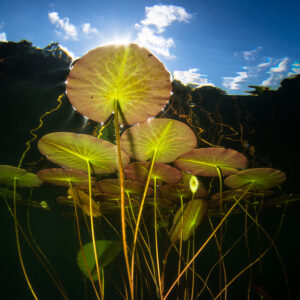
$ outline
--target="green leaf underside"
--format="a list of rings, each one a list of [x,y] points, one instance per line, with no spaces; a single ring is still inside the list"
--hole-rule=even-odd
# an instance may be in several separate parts
[[[182,154],[192,150],[197,144],[197,140],[193,131],[184,123],[171,119],[151,119],[143,123],[138,124],[124,131],[121,137],[121,147],[127,154],[136,159],[142,161],[146,161],[152,158],[155,151],[157,152],[155,161],[165,163],[174,161],[179,156]]]
[[[0,188],[0,198],[13,199],[14,199],[14,192],[13,190],[9,190],[5,188]],[[17,193],[15,193],[15,197],[17,201],[18,199],[20,202],[23,198],[21,194]]]
[[[151,175],[151,179],[150,184],[154,185],[154,179],[163,181],[171,184],[175,184],[181,180],[182,176],[181,172],[177,169],[168,165],[161,163],[155,163]],[[135,162],[126,166],[124,170],[125,175],[127,178],[145,183],[146,181],[150,166],[150,162]]]
[[[182,214],[182,207],[179,208],[174,216],[173,224],[170,233],[170,238],[172,242],[175,242],[181,238],[181,229],[182,231],[182,240],[187,241],[199,225],[206,215],[207,211],[207,202],[202,199],[196,199],[190,201],[184,205]]]
[[[119,179],[104,179],[102,180],[97,182],[96,186],[99,189],[104,193],[107,193],[120,195],[120,183]],[[142,195],[142,194],[144,190],[144,186],[141,182],[124,180],[124,189],[125,193]],[[148,193],[149,195],[153,193],[153,189],[149,187],[147,191],[147,195]]]
[[[278,186],[286,180],[286,176],[284,172],[275,169],[269,168],[253,168],[251,169],[243,170],[233,175],[229,176],[224,180],[224,184],[229,187],[233,189],[240,188],[245,189],[249,188],[248,187],[250,183],[251,185],[250,191],[254,191],[258,190],[269,189]]]
[[[114,241],[98,240],[96,242],[96,246],[98,257],[99,269],[104,268],[113,261],[120,251],[122,247],[122,243],[118,241]],[[83,248],[87,264],[85,262],[83,258],[82,252],[80,249],[77,256],[77,262],[80,269],[87,278],[89,278],[87,266],[89,270],[94,281],[98,279],[97,275],[95,258],[94,256],[93,243],[91,242],[84,245]]]
[[[13,185],[14,183],[14,179],[16,179],[17,186],[20,187],[37,187],[39,186],[44,182],[38,178],[36,174],[30,173],[23,169],[12,166],[6,165],[0,165],[0,183],[8,185]]]
[[[118,100],[122,113],[129,124],[145,121],[147,119],[158,114],[169,99],[171,92],[170,74],[166,70],[163,64],[147,50],[135,44],[126,45],[108,45],[91,50],[78,61],[71,70],[67,82],[67,93],[71,103],[80,113],[98,122],[105,122],[114,110],[114,100]],[[121,116],[121,123],[126,122]]]
[[[44,181],[52,184],[61,186],[65,186],[69,187],[70,183],[75,186],[80,187],[88,186],[89,182],[89,179],[87,174],[81,171],[69,169],[65,169],[54,168],[50,169],[46,169],[40,170],[37,174],[38,177]]]
[[[181,197],[184,199],[191,199],[192,197],[192,193],[189,187],[189,186],[179,183],[181,184],[167,184],[159,187],[158,191],[161,196],[172,201],[176,201],[176,202],[180,201]],[[201,182],[199,186],[199,187],[194,196],[196,198],[202,198],[206,197],[207,193],[207,192]]]
[[[51,133],[44,136],[39,140],[38,145],[40,152],[48,157],[48,159],[56,163],[65,167],[81,171],[87,172],[88,168],[86,163],[90,163],[92,172],[96,174],[107,174],[115,172],[117,168],[117,153],[115,145],[104,140],[101,140],[85,134],[77,134],[70,132],[57,132],[55,133]],[[124,166],[128,164],[130,158],[124,153],[122,153],[122,157]]]
[[[211,148],[205,148],[195,149],[188,153],[182,155],[175,161],[175,165],[179,168],[194,175],[209,176],[215,177],[218,176],[217,166],[221,169],[223,175],[228,175],[236,173],[240,169],[246,168],[247,164],[247,158],[242,154],[236,151],[231,149],[217,148]]]

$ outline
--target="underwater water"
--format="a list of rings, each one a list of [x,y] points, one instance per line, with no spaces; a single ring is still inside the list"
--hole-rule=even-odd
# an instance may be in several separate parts
[[[78,89],[83,88],[75,75],[69,75],[70,58],[56,44],[44,49],[38,49],[25,41],[18,43],[0,43],[1,102],[3,108],[0,121],[1,131],[1,165],[16,167],[22,162],[20,167],[46,181],[32,188],[20,183],[13,194],[12,180],[5,177],[8,171],[0,168],[1,252],[1,276],[0,299],[34,299],[27,280],[29,280],[38,299],[97,299],[97,294],[93,288],[84,262],[78,263],[82,244],[92,243],[85,253],[92,253],[90,271],[101,299],[127,299],[133,294],[134,299],[162,299],[190,260],[190,266],[170,292],[168,299],[300,299],[300,251],[297,240],[300,233],[299,218],[300,206],[297,136],[300,88],[300,76],[283,80],[277,91],[256,88],[250,95],[236,96],[228,95],[219,88],[209,86],[198,88],[183,85],[180,81],[165,84],[164,71],[158,70],[162,85],[154,87],[168,95],[165,108],[152,113],[157,117],[145,123],[135,119],[142,112],[151,113],[154,105],[131,112],[122,102],[124,115],[120,114],[120,124],[127,118],[129,124],[120,127],[125,179],[133,181],[135,167],[129,168],[131,162],[148,161],[140,168],[149,170],[153,155],[141,149],[145,144],[151,145],[152,141],[166,128],[171,128],[160,141],[160,147],[155,153],[158,164],[152,168],[158,183],[150,182],[145,204],[135,249],[133,249],[135,227],[138,221],[147,174],[137,172],[141,185],[131,198],[126,193],[126,227],[129,259],[135,252],[134,291],[130,286],[123,253],[120,193],[114,182],[106,181],[112,186],[104,186],[104,180],[121,178],[115,158],[108,158],[115,150],[99,140],[115,145],[117,141],[113,118],[96,122],[92,117],[88,119],[82,116],[80,107],[76,112],[72,107],[77,105]],[[249,182],[237,183],[241,189],[234,197],[225,193],[234,189],[227,180],[241,169],[264,169],[265,173],[250,176],[260,188]],[[82,172],[81,162],[67,161],[65,156],[82,156],[84,152],[97,152],[103,146],[105,152],[99,163],[93,158],[90,162],[93,179],[87,177],[89,172]],[[98,255],[101,273],[97,274],[92,244],[94,230],[94,240],[118,242]],[[195,149],[207,149],[202,162],[209,170],[199,170],[189,164],[201,155],[193,151],[192,156],[184,156]],[[59,174],[74,167],[76,171],[63,176],[76,177],[77,183],[57,185]],[[16,242],[16,224],[20,224],[18,231],[22,259],[29,279],[25,279]],[[239,197],[242,205],[236,204],[215,235],[210,235]],[[201,185],[194,192],[190,191],[190,174],[194,174]],[[239,158],[230,165],[221,160],[228,155]],[[95,218],[90,218],[90,193],[93,197]],[[38,174],[43,169],[59,169],[55,174]],[[73,133],[87,135],[73,147],[73,142],[77,137]],[[166,183],[160,172],[168,173],[174,182]],[[188,228],[184,239],[180,219]],[[192,259],[205,242],[207,244],[192,263]],[[175,168],[162,171],[160,163]],[[103,297],[99,288],[98,276],[104,287]],[[66,148],[69,154],[59,153],[57,148]],[[224,205],[220,210],[219,202],[221,192]],[[113,171],[96,173],[104,167]],[[229,149],[228,154],[215,149]],[[29,132],[35,128],[36,138]],[[179,138],[179,146],[171,144]],[[59,157],[52,158],[52,149]],[[221,184],[217,174],[221,169]],[[157,205],[154,190],[157,185]],[[67,94],[65,82],[68,76]],[[131,190],[125,183],[125,190]],[[16,200],[16,214],[13,210]]]

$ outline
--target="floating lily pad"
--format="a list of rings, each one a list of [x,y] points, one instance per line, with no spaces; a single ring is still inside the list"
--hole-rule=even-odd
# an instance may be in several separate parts
[[[20,187],[37,187],[41,185],[42,185],[43,181],[38,178],[36,174],[30,173],[23,169],[7,165],[0,165],[0,183],[8,185],[14,185],[14,179],[16,179],[17,186]]]
[[[101,140],[89,135],[83,134],[77,134],[69,132],[56,132],[45,135],[38,141],[38,147],[41,153],[47,156],[47,158],[57,164],[64,166],[64,167],[87,172],[87,160],[91,166],[92,173],[97,174],[106,174],[113,173],[118,169],[117,160],[117,149],[115,145],[104,140]],[[124,152],[122,153],[123,165],[126,166],[129,161],[129,157]]]
[[[104,193],[116,194],[119,195],[120,193],[120,183],[119,179],[104,179],[102,180],[97,182],[96,185],[97,188]],[[131,181],[125,180],[124,183],[124,189],[125,193],[142,195],[142,194],[144,190],[144,184],[141,183],[136,181]],[[149,187],[147,191],[148,196],[149,195],[153,193],[153,189]]]
[[[97,240],[95,243],[97,252],[99,268],[101,269],[104,268],[112,262],[116,257],[122,248],[122,243],[119,241]],[[80,249],[77,255],[77,262],[80,269],[87,278],[89,278],[89,271],[91,276],[94,281],[98,279],[97,274],[95,258],[94,253],[93,242],[83,245],[84,256],[85,254],[86,263],[82,255],[82,251]]]
[[[123,123],[133,124],[144,121],[150,117],[157,115],[168,101],[171,94],[171,88],[170,75],[166,70],[163,64],[147,50],[135,44],[127,45],[110,45],[99,47],[90,51],[80,59],[76,63],[70,72],[67,81],[67,94],[69,99],[72,104],[80,113],[97,122],[105,122],[114,110],[114,100],[118,100],[121,111],[120,122]]]
[[[231,149],[217,148],[211,147],[213,148],[203,148],[195,149],[189,152],[182,155],[175,161],[175,165],[179,168],[194,175],[199,175],[203,176],[216,177],[218,176],[217,167],[221,168],[222,174],[224,176],[236,173],[239,169],[243,169],[247,167],[247,158],[242,154],[236,151]]]
[[[185,124],[176,120],[169,119],[163,118],[165,119],[151,119],[143,123],[138,124],[124,131],[121,137],[121,147],[127,154],[136,159],[142,161],[146,161],[152,158],[156,150],[157,152],[155,162],[163,162],[165,163],[174,161],[179,156],[193,149],[197,143],[197,139],[193,131]]]
[[[207,208],[208,206],[206,201],[202,199],[196,199],[190,201],[184,205],[182,214],[182,207],[179,208],[174,216],[173,223],[172,227],[170,231],[170,238],[172,242],[175,242],[181,238],[181,229],[182,231],[182,240],[184,241],[188,240],[207,214]]]
[[[69,169],[51,168],[53,169],[44,169],[37,172],[37,176],[42,180],[49,183],[56,185],[69,187],[71,182],[73,186],[81,187],[88,186],[89,182],[89,179],[87,174],[81,171]],[[92,181],[93,183],[93,178]]]
[[[154,163],[153,170],[152,169],[150,184],[154,185],[154,177],[158,183],[162,181],[167,183],[174,184],[180,181],[182,177],[181,172],[177,169],[163,163]],[[147,178],[150,166],[150,162],[135,162],[125,166],[124,173],[126,177],[132,180],[139,181],[145,183]]]
[[[268,189],[278,186],[286,180],[286,176],[284,172],[275,169],[269,168],[254,168],[250,169],[244,170],[233,175],[229,176],[224,180],[224,184],[229,187],[233,189],[241,188],[246,190],[251,183],[252,185],[249,191],[255,191],[259,190]]]

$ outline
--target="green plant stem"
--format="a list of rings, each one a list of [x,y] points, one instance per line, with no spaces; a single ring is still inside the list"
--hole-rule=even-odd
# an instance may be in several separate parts
[[[14,223],[16,239],[17,247],[18,254],[22,270],[29,288],[33,296],[36,300],[38,300],[38,298],[36,294],[33,289],[26,271],[22,257],[20,243],[19,239],[18,224],[17,220],[16,203],[16,191],[17,179],[18,178],[14,177],[13,185],[14,201],[14,208],[13,212],[14,216]]]
[[[213,237],[216,233],[218,230],[226,220],[235,207],[239,202],[246,194],[251,188],[254,182],[251,182],[247,188],[243,193],[231,207],[227,212],[221,221],[199,249],[198,250],[194,256],[185,267],[177,278],[173,283],[164,297],[163,300],[165,300],[168,296],[178,281],[185,272],[189,267],[192,263],[202,251],[204,248]]]
[[[90,164],[88,160],[86,160],[87,164],[88,171],[89,191],[89,201],[90,215],[91,231],[93,247],[97,274],[99,285],[101,297],[101,299],[104,299],[104,296],[101,282],[101,278],[99,269],[99,265],[97,251],[95,237],[94,226],[93,217],[92,198],[91,176],[91,171]]]
[[[75,197],[73,188],[70,180],[68,180],[68,182],[71,192],[73,200],[74,209],[75,215],[76,224],[78,239],[85,267],[88,273],[89,278],[94,290],[96,296],[98,300],[100,300],[100,298],[98,292],[96,288],[90,272],[85,254],[82,243],[81,235],[80,231],[78,214],[76,200],[75,202]]]
[[[157,227],[157,206],[156,191],[156,177],[154,177],[154,225],[155,243],[156,258],[157,272],[159,289],[159,295],[161,300],[163,298],[162,294],[161,277],[160,269],[159,256],[158,244]]]
[[[139,226],[141,219],[142,212],[146,197],[148,188],[150,181],[153,168],[157,153],[157,149],[155,149],[154,152],[151,163],[149,171],[147,178],[146,184],[144,190],[143,195],[140,206],[137,220],[136,225],[133,242],[132,254],[131,263],[131,278],[132,284],[133,286],[134,268],[134,261],[135,251],[137,239],[138,232],[139,230]]]
[[[116,98],[114,101],[114,121],[116,140],[118,160],[118,166],[120,185],[120,194],[121,204],[120,202],[121,210],[121,223],[122,237],[123,249],[126,267],[130,290],[131,298],[131,300],[135,299],[134,298],[134,283],[132,278],[131,277],[129,262],[127,247],[126,228],[125,202],[124,193],[124,180],[123,167],[121,151],[120,140],[119,124],[118,119],[119,110],[118,107],[118,101]]]

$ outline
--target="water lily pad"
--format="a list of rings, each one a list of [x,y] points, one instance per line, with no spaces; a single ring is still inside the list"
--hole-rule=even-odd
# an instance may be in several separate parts
[[[90,216],[90,205],[89,194],[87,193],[83,190],[76,188],[71,188],[73,189],[68,189],[68,195],[72,197],[75,201],[76,205],[77,205],[81,208],[84,213]],[[99,217],[101,214],[100,208],[98,204],[92,199],[92,205],[93,217]]]
[[[14,183],[14,179],[16,179],[17,185],[19,187],[37,187],[41,185],[42,185],[43,181],[38,178],[36,174],[30,173],[23,169],[12,166],[6,165],[0,165],[0,183],[8,185],[13,185]]]
[[[155,161],[158,162],[172,162],[179,156],[193,149],[197,143],[197,139],[193,131],[185,124],[176,120],[163,118],[165,119],[151,119],[146,122],[138,124],[124,131],[121,137],[121,147],[127,154],[136,159],[142,161],[146,161],[152,158],[156,150],[157,153]]]
[[[179,208],[174,216],[173,223],[172,227],[170,231],[170,238],[172,242],[175,242],[181,238],[181,230],[182,232],[182,240],[184,241],[188,240],[207,214],[207,208],[208,206],[206,201],[202,199],[196,199],[190,201],[184,205],[182,214],[182,207]]]
[[[114,110],[114,99],[118,100],[121,111],[120,122],[123,123],[133,124],[144,121],[150,117],[157,115],[168,101],[171,94],[171,88],[170,75],[166,70],[163,64],[153,55],[147,50],[135,44],[127,45],[110,45],[99,47],[90,51],[80,59],[76,63],[70,72],[67,81],[67,94],[69,99],[72,104],[80,113],[97,122],[105,122]]]
[[[97,188],[104,193],[115,194],[119,195],[120,193],[120,183],[119,179],[104,179],[102,180],[97,182],[96,185]],[[125,193],[142,195],[142,194],[144,190],[144,184],[141,183],[136,181],[131,181],[125,180],[124,183],[124,189]],[[149,195],[153,193],[153,189],[149,187],[147,191],[148,196]]]
[[[157,183],[164,182],[171,184],[175,184],[181,180],[182,176],[181,172],[177,169],[163,163],[154,163],[153,170],[152,169],[150,184],[154,185],[154,177]],[[135,162],[128,165],[124,168],[124,173],[126,177],[132,180],[139,181],[145,184],[150,166],[150,162]]]
[[[56,132],[45,135],[38,141],[38,147],[41,153],[47,156],[48,159],[64,167],[87,172],[87,160],[91,166],[92,173],[97,174],[108,174],[113,173],[118,169],[117,160],[117,149],[115,145],[104,140],[101,140],[89,135],[83,134],[77,134],[70,132]],[[124,153],[122,153],[123,165],[126,166],[129,161],[129,157]]]
[[[213,147],[211,148],[203,148],[195,149],[188,153],[182,155],[175,161],[175,165],[179,168],[194,175],[214,177],[218,176],[217,166],[221,169],[222,173],[224,176],[236,173],[238,169],[242,169],[246,168],[248,162],[246,157],[242,154],[234,150],[230,149],[218,148]]]
[[[87,174],[81,171],[69,169],[51,168],[53,169],[44,169],[37,172],[37,176],[42,180],[49,183],[56,185],[69,187],[71,182],[73,186],[81,187],[88,186],[89,182],[89,179]],[[93,183],[93,178],[92,181]]]
[[[118,241],[98,240],[94,243],[96,244],[97,254],[98,258],[99,268],[104,268],[112,262],[116,257],[122,248],[122,242]],[[82,251],[80,249],[77,255],[77,262],[80,269],[87,278],[89,278],[89,271],[91,276],[94,281],[98,279],[97,274],[95,258],[94,254],[93,243],[84,244],[83,249],[86,260],[86,263],[82,255]]]
[[[0,188],[0,198],[13,199],[14,199],[14,192],[13,190],[9,190],[6,188]],[[23,198],[21,194],[17,193],[15,193],[15,199],[18,201],[22,201]]]
[[[158,190],[159,195],[164,198],[174,201],[180,201],[181,197],[186,200],[190,200],[192,197],[192,193],[188,185],[182,184],[165,184],[167,185],[160,186]],[[202,198],[206,197],[207,193],[207,192],[201,182],[194,196],[196,198]]]
[[[278,186],[286,180],[286,176],[284,172],[275,169],[269,168],[254,168],[250,169],[244,170],[233,175],[229,176],[224,180],[224,184],[229,187],[233,189],[241,188],[246,190],[251,183],[250,191],[255,191],[259,190],[268,189]]]

